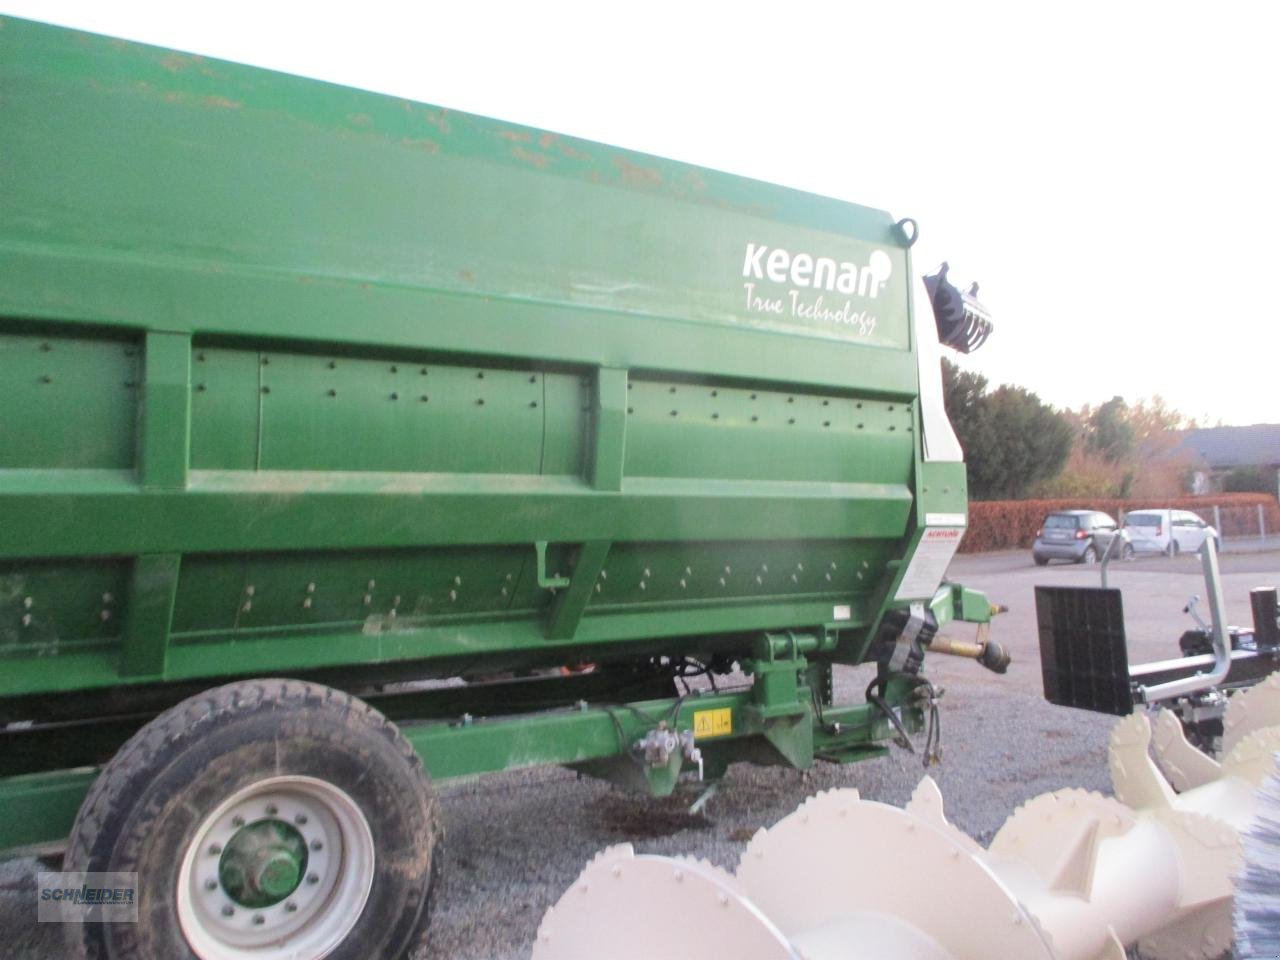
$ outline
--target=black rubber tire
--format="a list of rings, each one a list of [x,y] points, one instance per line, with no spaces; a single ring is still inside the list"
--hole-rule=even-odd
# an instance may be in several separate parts
[[[1049,561],[1048,558],[1036,556],[1033,555],[1034,564],[1042,567],[1047,565]]]
[[[1092,565],[1098,563],[1098,555],[1097,551],[1093,546],[1089,546],[1082,554],[1078,562],[1085,564]]]
[[[93,785],[80,810],[71,833],[65,870],[137,872],[140,923],[67,924],[67,941],[72,956],[102,960],[192,960],[195,956],[180,929],[174,900],[184,851],[202,820],[231,794],[265,777],[292,773],[322,779],[342,789],[361,808],[373,834],[375,857],[374,880],[367,903],[349,935],[327,956],[332,960],[365,960],[372,957],[398,958],[425,943],[431,888],[439,860],[441,830],[434,791],[416,753],[392,723],[364,702],[328,687],[291,680],[269,679],[234,683],[187,699],[147,724],[117,752]]]
[[[1171,539],[1165,551],[1165,555],[1170,558],[1177,557],[1181,551],[1176,540]]]

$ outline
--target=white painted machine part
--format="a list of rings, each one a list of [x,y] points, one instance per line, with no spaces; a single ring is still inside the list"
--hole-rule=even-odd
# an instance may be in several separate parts
[[[532,960],[699,960],[710,951],[739,960],[990,960],[1124,960],[1126,948],[1138,945],[1148,960],[1214,960],[1231,946],[1233,883],[1239,871],[1241,835],[1254,818],[1259,785],[1276,774],[1280,725],[1260,725],[1280,715],[1279,673],[1236,698],[1234,745],[1221,762],[1195,758],[1170,713],[1157,716],[1157,755],[1179,769],[1171,784],[1151,758],[1152,726],[1146,713],[1126,717],[1114,729],[1108,754],[1117,798],[1072,789],[1034,797],[1011,814],[986,851],[946,820],[939,787],[926,776],[905,810],[860,798],[855,790],[820,793],[749,843],[734,876],[701,862],[634,855],[629,846],[603,852],[544,919]]]
[[[912,288],[912,313],[920,384],[919,401],[921,417],[923,458],[928,462],[963,462],[963,452],[945,410],[942,373],[942,347],[939,341],[931,300],[922,278],[917,276]]]

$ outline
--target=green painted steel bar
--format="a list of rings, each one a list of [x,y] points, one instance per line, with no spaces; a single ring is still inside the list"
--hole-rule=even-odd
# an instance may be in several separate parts
[[[169,681],[296,672],[358,663],[368,665],[427,659],[440,662],[434,671],[425,662],[421,669],[424,676],[443,674],[483,657],[496,664],[529,665],[558,657],[561,663],[590,659],[616,644],[623,644],[623,653],[639,655],[672,651],[671,639],[715,631],[747,632],[785,628],[798,623],[819,624],[831,621],[833,604],[828,600],[778,600],[772,602],[725,605],[689,605],[678,609],[605,613],[583,620],[570,644],[547,639],[544,619],[506,619],[494,622],[463,621],[418,628],[400,623],[394,628],[314,634],[307,633],[236,636],[234,658],[229,658],[221,643],[204,641],[169,644],[164,678]],[[38,654],[6,657],[0,679],[0,690],[6,696],[107,687],[119,682],[117,651],[93,647],[63,652],[56,659]],[[865,600],[850,605],[850,620],[840,626],[864,627],[868,616]]]
[[[581,480],[567,478],[307,475],[288,474],[192,475],[187,491],[140,491],[121,477],[58,477],[44,472],[0,479],[0,558],[31,556],[89,556],[150,553],[291,550],[342,547],[554,541],[884,538],[899,536],[912,499],[908,488],[883,485],[745,481],[626,480],[623,495],[594,491]],[[84,484],[100,487],[94,492],[73,492]]]
[[[5,813],[0,819],[0,851],[63,841],[69,833],[76,814],[98,772],[92,768],[0,778],[0,809]]]
[[[603,367],[597,370],[594,401],[595,430],[593,439],[591,468],[589,474],[592,486],[598,490],[621,491],[623,486],[627,408],[627,370]]]
[[[178,554],[142,555],[135,559],[131,574],[119,669],[121,677],[133,679],[148,677],[159,679],[165,676],[167,655],[181,560]]]
[[[144,349],[145,357],[142,399],[142,441],[139,473],[143,487],[182,489],[186,484],[190,450],[191,410],[191,339],[189,334],[151,331],[146,334]]]
[[[568,640],[574,637],[602,570],[612,544],[606,541],[591,541],[582,546],[572,572],[570,584],[556,599],[547,630],[547,638],[553,640]]]
[[[729,710],[728,732],[695,742],[705,751],[713,752],[742,740],[761,736],[766,727],[752,708],[753,690],[732,693],[702,695],[680,700],[653,700],[624,705],[594,705],[502,719],[401,724],[401,729],[434,779],[440,781],[497,771],[551,764],[572,764],[625,756],[637,740],[664,721],[679,730],[694,729],[697,714]],[[74,770],[0,778],[0,808],[7,814],[0,821],[0,850],[59,841],[68,834],[76,812],[98,771]],[[814,732],[813,749],[836,757],[841,751],[864,749],[892,735],[890,723],[872,707],[865,705],[823,711],[828,727],[840,726],[842,733]],[[905,707],[901,712],[908,729],[919,729],[919,712]]]

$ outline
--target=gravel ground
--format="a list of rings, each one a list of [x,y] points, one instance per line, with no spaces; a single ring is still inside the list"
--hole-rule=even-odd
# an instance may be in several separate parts
[[[820,764],[810,773],[735,765],[701,817],[686,812],[697,791],[692,788],[659,802],[553,769],[498,775],[446,786],[442,791],[447,846],[430,947],[415,960],[525,960],[541,917],[600,848],[629,840],[641,852],[695,855],[732,869],[752,833],[790,813],[808,794],[835,787],[856,787],[866,799],[904,804],[923,772],[917,759],[897,749],[889,757],[850,766]],[[1036,584],[1096,585],[1098,570],[1066,566],[1034,567],[1025,551],[959,557],[950,575],[1012,608],[993,625],[993,637],[1009,647],[1015,662],[1005,677],[994,676],[971,662],[936,656],[926,663],[932,679],[946,688],[942,709],[944,764],[931,772],[941,787],[951,820],[985,844],[1017,805],[1039,793],[1072,785],[1109,793],[1104,751],[1112,720],[1100,715],[1054,707],[1042,701],[1032,587]],[[1177,636],[1191,621],[1180,612],[1190,594],[1204,594],[1197,559],[1184,557],[1112,565],[1111,584],[1123,588],[1132,663],[1177,656]],[[58,929],[34,923],[36,860],[26,859],[0,864],[0,952],[13,960],[52,960],[63,955]],[[1224,593],[1231,623],[1250,624],[1248,589],[1280,582],[1280,552],[1223,556]],[[837,688],[844,698],[859,700],[866,680],[862,670],[840,669]],[[954,625],[945,632],[960,638],[973,634],[969,625]]]

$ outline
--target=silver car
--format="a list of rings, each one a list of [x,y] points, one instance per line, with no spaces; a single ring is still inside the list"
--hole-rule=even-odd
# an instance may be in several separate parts
[[[1133,558],[1133,550],[1124,531],[1120,530],[1115,520],[1106,513],[1089,510],[1071,510],[1052,513],[1045,518],[1032,547],[1034,563],[1044,566],[1053,558],[1088,564],[1096,563],[1103,557],[1115,538],[1119,537],[1121,541],[1112,548],[1112,556],[1127,559]]]

